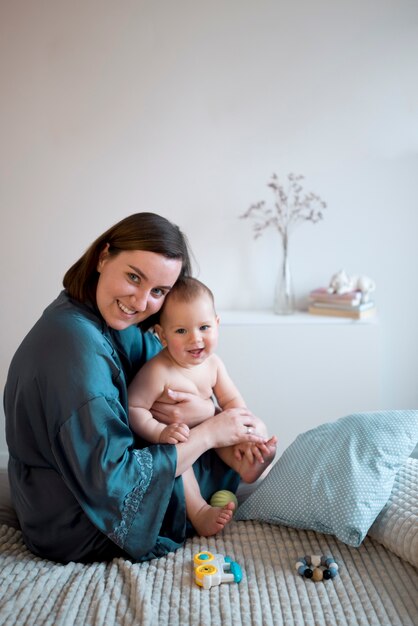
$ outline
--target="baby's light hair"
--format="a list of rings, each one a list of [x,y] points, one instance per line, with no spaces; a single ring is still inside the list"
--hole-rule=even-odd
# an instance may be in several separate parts
[[[178,302],[184,302],[188,303],[203,295],[209,296],[215,312],[215,307],[214,296],[210,288],[196,278],[183,276],[178,279],[167,295],[160,313],[160,321],[164,315],[165,308],[170,301],[174,300]]]

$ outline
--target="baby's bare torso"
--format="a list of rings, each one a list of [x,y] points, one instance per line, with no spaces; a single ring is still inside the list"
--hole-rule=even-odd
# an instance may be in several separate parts
[[[167,389],[173,389],[196,394],[205,399],[211,398],[217,379],[217,359],[216,355],[210,355],[204,362],[190,368],[182,367],[170,359],[164,351],[158,355],[159,367],[163,370],[164,390],[158,399],[160,401],[172,403],[173,402],[167,394]]]

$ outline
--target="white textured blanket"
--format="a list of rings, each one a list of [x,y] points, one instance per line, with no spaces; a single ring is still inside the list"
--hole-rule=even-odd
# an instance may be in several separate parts
[[[34,557],[23,545],[20,532],[3,524],[0,528],[0,624],[6,626],[109,626],[114,625],[215,626],[228,624],[250,626],[334,625],[418,626],[418,570],[374,540],[367,538],[359,548],[351,548],[330,536],[256,522],[232,522],[219,536],[207,540],[196,538],[187,542],[184,548],[163,558],[142,564],[116,559],[109,564],[97,563],[89,565],[75,564],[61,565]],[[192,556],[202,549],[233,556],[243,569],[244,575],[240,584],[226,583],[208,590],[198,587],[193,580]],[[298,557],[305,554],[332,554],[339,564],[341,574],[333,580],[317,583],[303,578],[296,573],[294,566]]]
[[[410,458],[397,474],[389,500],[369,530],[369,535],[381,543],[390,550],[416,567],[418,567],[418,460]]]

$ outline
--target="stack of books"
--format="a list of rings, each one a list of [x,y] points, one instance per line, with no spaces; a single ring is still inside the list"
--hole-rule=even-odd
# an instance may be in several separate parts
[[[364,303],[362,291],[351,291],[347,293],[341,294],[329,292],[328,288],[317,288],[309,293],[308,306],[309,313],[316,315],[334,316],[355,319],[362,319],[372,317],[376,312],[375,302],[369,300]]]

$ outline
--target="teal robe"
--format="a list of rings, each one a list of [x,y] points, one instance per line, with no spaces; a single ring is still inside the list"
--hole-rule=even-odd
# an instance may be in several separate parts
[[[10,366],[4,394],[7,440],[9,451],[9,474],[12,496],[26,545],[37,555],[61,562],[101,560],[123,555],[137,562],[161,556],[180,547],[192,530],[187,522],[182,478],[175,478],[177,453],[174,445],[154,445],[138,440],[129,428],[127,387],[139,367],[161,349],[159,342],[150,332],[144,333],[134,326],[122,331],[110,330],[96,309],[72,300],[64,290],[46,310],[19,347]],[[205,499],[218,489],[237,489],[238,475],[227,467],[213,451],[207,451],[193,466]]]

